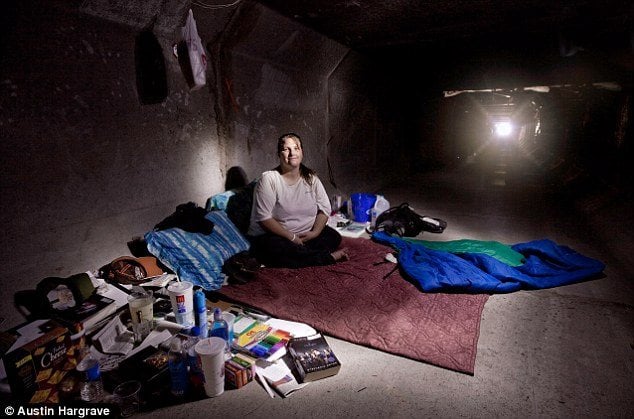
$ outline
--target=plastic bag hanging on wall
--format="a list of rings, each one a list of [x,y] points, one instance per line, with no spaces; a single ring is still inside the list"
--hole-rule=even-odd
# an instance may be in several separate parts
[[[206,78],[207,58],[200,38],[197,31],[196,23],[194,19],[192,10],[190,9],[186,23],[182,30],[182,36],[183,40],[178,45],[178,56],[180,65],[187,82],[192,90],[196,90],[206,84]]]

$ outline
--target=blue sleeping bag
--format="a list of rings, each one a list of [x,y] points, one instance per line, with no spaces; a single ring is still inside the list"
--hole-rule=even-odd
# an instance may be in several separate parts
[[[522,289],[537,289],[550,288],[591,279],[598,276],[606,266],[602,262],[582,255],[565,246],[559,245],[548,239],[537,240],[513,245],[512,249],[523,255],[526,261],[520,266],[510,266],[489,255],[481,253],[453,253],[428,249],[424,246],[395,237],[382,232],[377,232],[372,235],[373,240],[391,246],[398,251],[398,261],[403,271],[411,278],[419,283],[424,292],[501,293],[513,292]]]

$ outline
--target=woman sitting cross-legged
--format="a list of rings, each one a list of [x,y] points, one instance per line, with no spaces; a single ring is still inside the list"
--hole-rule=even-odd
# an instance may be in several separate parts
[[[331,264],[348,258],[347,249],[338,249],[342,239],[338,232],[326,225],[331,208],[325,188],[313,170],[302,164],[303,154],[300,136],[291,133],[280,137],[277,144],[277,150],[280,164],[275,169],[264,172],[258,181],[255,189],[248,236],[252,244],[252,252],[257,259],[266,266],[296,268]]]

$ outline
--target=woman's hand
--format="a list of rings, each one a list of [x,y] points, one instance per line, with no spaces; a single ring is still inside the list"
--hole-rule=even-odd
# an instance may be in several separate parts
[[[285,238],[294,243],[299,245],[303,245],[303,241],[299,234],[293,233],[287,230],[275,219],[271,218],[260,222],[260,224],[264,230],[277,235]]]
[[[320,234],[312,230],[309,231],[305,232],[298,235],[302,242],[303,243],[307,241],[311,240],[315,238]]]
[[[299,245],[303,245],[304,240],[302,238],[300,233],[299,235],[294,233],[293,232],[293,236],[290,239],[290,241],[294,243]]]
[[[303,232],[298,235],[302,241],[302,243],[306,242],[315,238],[319,236],[327,223],[328,219],[327,215],[321,211],[319,211],[316,216],[315,221],[311,230]]]

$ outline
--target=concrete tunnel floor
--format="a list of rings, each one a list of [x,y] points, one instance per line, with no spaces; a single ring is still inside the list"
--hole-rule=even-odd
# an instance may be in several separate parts
[[[464,238],[499,241],[510,244],[546,237],[606,263],[605,278],[550,289],[491,296],[483,311],[474,375],[467,375],[327,337],[343,365],[338,375],[312,383],[285,399],[271,399],[259,384],[252,383],[238,390],[230,390],[218,397],[139,414],[146,417],[399,417],[634,417],[634,332],[632,268],[628,264],[633,248],[631,231],[632,201],[611,200],[604,193],[567,203],[538,181],[506,186],[494,179],[461,170],[453,172],[431,173],[414,176],[404,185],[390,187],[383,191],[392,205],[408,201],[419,213],[444,218],[449,224],[443,235],[424,233],[421,238],[432,240],[450,240]]]

